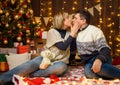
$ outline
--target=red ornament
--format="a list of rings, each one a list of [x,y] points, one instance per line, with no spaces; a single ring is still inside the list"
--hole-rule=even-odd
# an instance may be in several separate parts
[[[3,26],[5,23],[3,20],[2,22]]]
[[[42,37],[42,31],[39,31],[39,35],[41,39]]]
[[[26,13],[26,18],[30,18],[30,14],[28,13]]]
[[[4,3],[3,6],[6,7],[9,5],[6,3]]]

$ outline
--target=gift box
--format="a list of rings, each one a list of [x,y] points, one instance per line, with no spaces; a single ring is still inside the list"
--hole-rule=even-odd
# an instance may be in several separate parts
[[[28,45],[24,45],[22,46],[18,46],[17,48],[18,54],[25,53],[25,52],[29,52],[29,50],[30,50]]]
[[[0,48],[0,53],[3,54],[8,54],[8,48]]]
[[[8,48],[8,53],[15,53],[16,55],[17,51],[17,48]]]
[[[8,64],[6,59],[5,54],[0,54],[0,71],[8,71],[9,69]]]
[[[8,71],[9,70],[8,63],[6,62],[0,62],[0,71]]]

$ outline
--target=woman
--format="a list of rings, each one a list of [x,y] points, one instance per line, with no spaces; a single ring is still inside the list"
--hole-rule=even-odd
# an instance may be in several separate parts
[[[6,85],[10,82],[12,82],[12,76],[15,74],[22,76],[30,75],[28,76],[33,77],[46,77],[52,74],[54,74],[58,76],[60,76],[65,73],[67,69],[67,65],[69,62],[70,50],[70,46],[71,44],[74,45],[73,47],[75,47],[75,43],[74,44],[72,43],[76,41],[75,40],[76,34],[79,28],[79,27],[78,23],[74,24],[75,25],[71,27],[71,29],[70,33],[68,30],[70,30],[69,28],[71,25],[71,20],[68,14],[69,13],[62,12],[64,13],[57,13],[54,17],[54,28],[49,30],[48,33],[47,41],[46,44],[46,48],[48,49],[55,54],[58,59],[52,62],[54,63],[54,64],[46,68],[45,70],[39,69],[39,64],[41,63],[42,59],[42,57],[38,57],[34,58],[34,59],[22,64],[23,65],[20,65],[5,73],[1,75],[0,76],[1,82],[2,80],[2,85]],[[74,50],[74,49],[75,48],[71,49]]]

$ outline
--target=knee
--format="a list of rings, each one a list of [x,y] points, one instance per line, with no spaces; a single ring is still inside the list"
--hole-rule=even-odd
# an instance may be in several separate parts
[[[87,70],[83,71],[85,72],[85,77],[87,78],[91,78],[89,79],[95,78],[93,74],[92,75],[91,71],[87,71],[89,70],[85,71]]]
[[[67,71],[68,67],[64,62],[59,62],[57,63],[56,64],[56,68],[57,66],[56,72],[58,76],[62,75],[63,74]]]
[[[84,71],[86,78],[91,78],[89,79],[96,78],[97,78],[97,76],[91,69],[91,67],[87,66],[85,66]]]

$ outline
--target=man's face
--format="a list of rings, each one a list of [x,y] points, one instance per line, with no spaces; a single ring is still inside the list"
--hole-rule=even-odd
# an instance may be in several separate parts
[[[77,22],[80,24],[81,27],[84,23],[84,20],[86,19],[81,19],[80,15],[79,14],[75,14],[73,20],[73,24]]]

